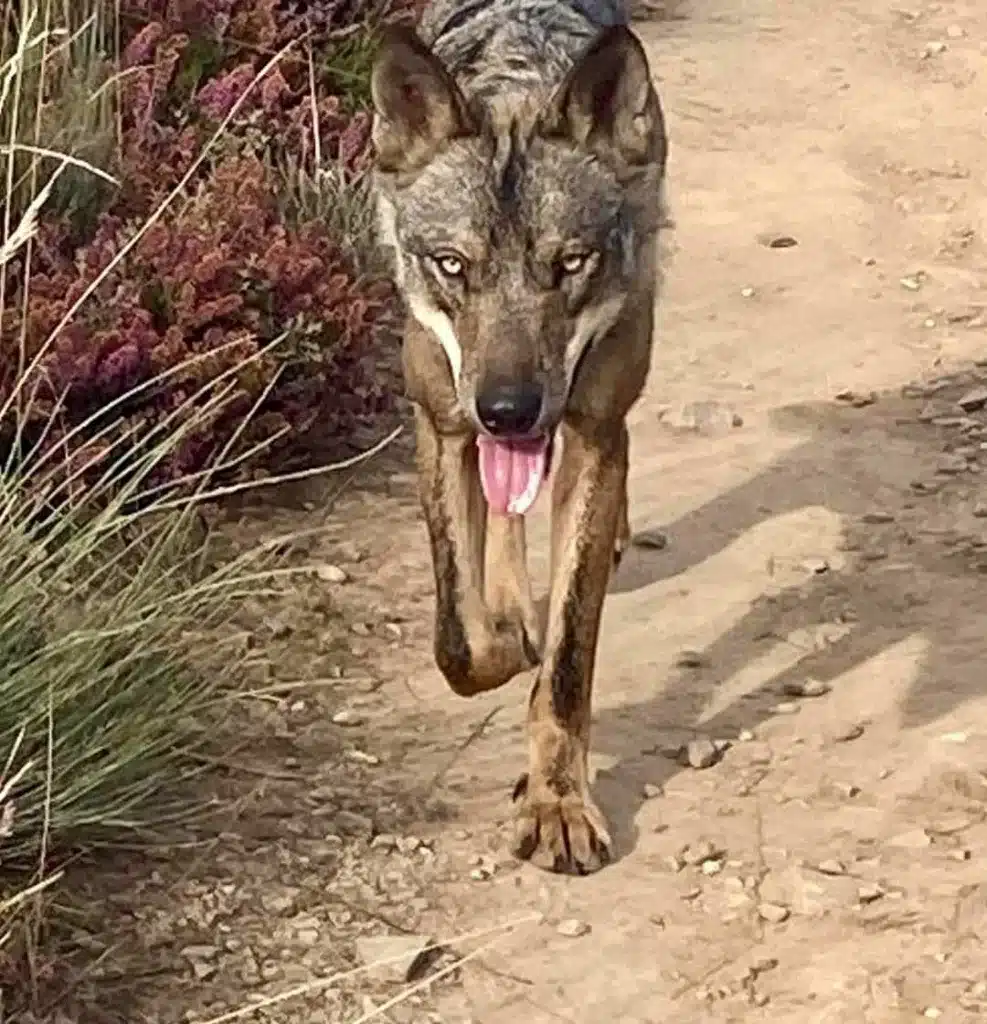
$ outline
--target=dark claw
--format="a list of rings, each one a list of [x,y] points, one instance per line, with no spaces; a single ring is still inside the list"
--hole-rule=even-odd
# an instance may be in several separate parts
[[[516,802],[527,794],[528,786],[528,774],[525,773],[520,776],[515,785],[512,794],[512,802]]]

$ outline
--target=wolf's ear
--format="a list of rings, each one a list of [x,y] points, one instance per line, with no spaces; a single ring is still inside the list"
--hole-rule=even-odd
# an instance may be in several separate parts
[[[598,152],[608,151],[624,164],[664,163],[666,144],[663,116],[657,94],[652,86],[648,61],[642,45],[634,33],[624,26],[615,26],[604,31],[573,66],[555,94],[542,121],[542,133],[548,137],[563,137]]]
[[[389,25],[384,31],[371,73],[371,91],[375,112],[373,137],[378,156],[378,166],[385,171],[411,170],[427,162],[435,148],[455,137],[471,134],[473,130],[465,99],[445,67],[412,29]]]

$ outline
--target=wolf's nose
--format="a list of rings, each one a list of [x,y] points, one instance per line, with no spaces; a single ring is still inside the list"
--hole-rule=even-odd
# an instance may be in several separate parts
[[[501,383],[484,388],[478,396],[476,404],[478,418],[482,424],[492,435],[499,436],[523,435],[529,433],[536,425],[541,413],[543,401],[543,390],[539,385],[532,383]]]

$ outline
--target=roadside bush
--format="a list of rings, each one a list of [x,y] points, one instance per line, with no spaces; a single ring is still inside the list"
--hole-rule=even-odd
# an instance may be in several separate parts
[[[0,155],[6,194],[0,245],[0,591],[0,988],[11,970],[16,943],[5,943],[67,852],[114,844],[199,810],[191,796],[209,721],[240,679],[244,654],[232,620],[240,599],[263,591],[276,571],[251,556],[213,568],[194,537],[195,503],[217,481],[283,462],[303,434],[340,439],[389,404],[374,372],[394,298],[390,283],[371,277],[362,247],[371,234],[365,172],[368,160],[367,78],[375,25],[381,18],[408,16],[409,8],[357,0],[303,3],[267,0],[4,0],[0,36]],[[273,55],[305,31],[310,35],[256,82]]]

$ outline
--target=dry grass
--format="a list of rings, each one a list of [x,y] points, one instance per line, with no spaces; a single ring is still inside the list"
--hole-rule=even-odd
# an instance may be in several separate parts
[[[220,496],[207,472],[190,481],[193,497],[179,499],[150,485],[156,470],[232,393],[231,379],[210,380],[146,436],[113,438],[86,421],[53,447],[25,449],[19,425],[30,417],[33,377],[46,348],[27,364],[21,353],[19,381],[0,409],[0,422],[8,424],[0,462],[0,562],[5,568],[0,598],[0,750],[10,752],[0,780],[0,941],[9,941],[0,962],[25,938],[29,946],[41,916],[41,894],[55,879],[64,853],[126,842],[204,809],[189,802],[188,783],[209,761],[199,755],[209,728],[240,679],[246,653],[232,624],[242,599],[264,593],[284,571],[271,567],[272,547],[211,567],[197,535],[196,503]],[[7,265],[16,256],[29,262],[40,211],[56,206],[63,215],[81,211],[77,203],[113,179],[92,157],[111,138],[112,114],[103,63],[108,4],[7,0],[0,99],[6,203],[0,249],[0,318],[7,290]],[[183,190],[240,107],[238,103],[175,189],[103,272],[108,274]],[[99,286],[102,276],[80,297],[53,332],[49,345]],[[149,389],[189,367],[185,364],[141,386]],[[235,438],[210,466],[222,471]],[[131,396],[98,411],[99,421]],[[280,60],[280,53],[260,73],[257,82]],[[18,353],[0,353],[9,363]]]

